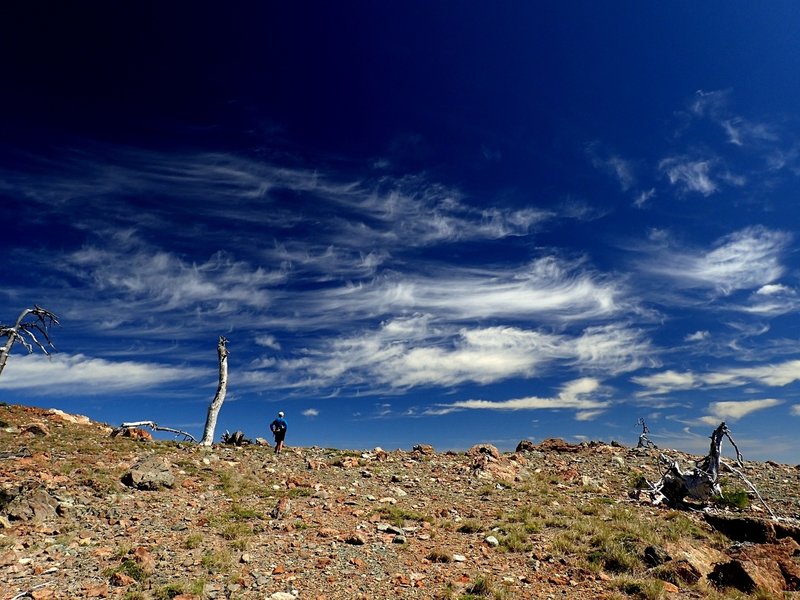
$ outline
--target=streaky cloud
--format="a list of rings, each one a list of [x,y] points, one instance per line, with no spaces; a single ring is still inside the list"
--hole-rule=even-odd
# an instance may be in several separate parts
[[[114,361],[78,354],[56,354],[51,357],[36,355],[13,357],[13,363],[4,372],[0,382],[0,389],[15,390],[25,389],[36,395],[60,396],[67,392],[94,395],[114,392],[143,390],[208,376],[208,372],[197,368],[181,366],[168,366],[164,364],[132,361]]]
[[[662,395],[677,391],[718,387],[734,387],[755,384],[771,387],[782,387],[800,380],[800,360],[791,360],[780,363],[750,367],[732,367],[715,371],[696,373],[691,371],[679,372],[671,370],[651,375],[637,376],[630,379],[635,383],[647,388],[637,394],[641,396]]]
[[[709,288],[724,296],[740,289],[760,289],[780,278],[785,272],[780,260],[793,237],[789,233],[769,229],[763,226],[751,226],[716,240],[711,250],[699,250],[695,252],[670,248],[658,248],[643,265],[645,270],[657,275],[669,278],[684,288]]]
[[[491,410],[500,411],[577,409],[580,420],[587,420],[593,416],[610,406],[610,401],[600,399],[592,395],[600,390],[600,382],[593,378],[580,378],[566,383],[556,397],[544,398],[531,396],[500,401],[476,400],[478,399],[459,401],[447,404],[438,404],[428,409],[424,414],[433,415],[442,415],[463,410]]]
[[[701,421],[712,426],[717,424],[722,421],[736,421],[754,412],[780,405],[784,401],[772,398],[760,399],[740,401],[719,401],[710,403],[707,409],[710,413],[700,418]]]

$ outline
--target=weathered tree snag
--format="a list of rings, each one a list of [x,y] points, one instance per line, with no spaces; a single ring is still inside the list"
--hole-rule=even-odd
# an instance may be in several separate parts
[[[227,341],[226,337],[220,336],[217,347],[219,362],[219,382],[216,394],[209,408],[201,445],[206,446],[210,446],[213,442],[213,437],[218,415],[225,398],[227,386],[228,371],[227,358],[228,358]]]
[[[54,346],[49,336],[49,329],[53,324],[58,325],[59,323],[55,314],[34,304],[34,307],[23,310],[16,321],[15,326],[4,326],[0,323],[0,338],[5,337],[7,342],[0,348],[0,374],[2,374],[13,346],[18,340],[30,354],[35,344],[46,356],[50,354],[45,344],[54,350]],[[44,344],[37,338],[36,331],[43,337]]]
[[[738,469],[721,461],[721,446],[723,439],[727,437],[736,452],[736,466],[743,468],[743,458],[724,421],[712,433],[710,447],[708,455],[695,463],[695,467],[683,472],[677,460],[672,460],[662,453],[658,459],[668,467],[658,482],[652,483],[643,477],[639,481],[634,491],[636,497],[643,491],[648,493],[653,504],[667,503],[673,506],[681,505],[686,497],[706,502],[716,495],[723,495],[718,480],[721,465],[744,481],[757,496],[772,517],[776,516],[763,499],[755,487]]]
[[[640,417],[637,423],[639,425],[642,427],[642,432],[639,437],[637,448],[652,448],[657,449],[657,446],[648,438],[649,429],[646,424],[643,418]]]
[[[227,431],[221,436],[221,440],[223,444],[238,446],[251,445],[253,442],[245,437],[243,431],[236,431],[232,433]]]
[[[122,423],[119,428],[115,429],[112,433],[112,437],[117,435],[121,432],[126,429],[142,427],[148,427],[155,431],[165,431],[184,436],[184,441],[189,441],[196,442],[196,438],[187,432],[173,428],[161,426],[152,421],[139,421],[137,422],[130,422]]]

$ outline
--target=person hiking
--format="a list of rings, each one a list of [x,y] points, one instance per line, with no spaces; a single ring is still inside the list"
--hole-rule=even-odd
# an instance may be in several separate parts
[[[284,417],[284,412],[279,412],[277,417],[270,425],[270,429],[273,434],[275,441],[275,453],[278,455],[281,451],[287,428],[287,423]]]

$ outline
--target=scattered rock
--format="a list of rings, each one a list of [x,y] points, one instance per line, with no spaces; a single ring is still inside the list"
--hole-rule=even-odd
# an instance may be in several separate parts
[[[22,426],[20,430],[21,434],[25,435],[29,435],[41,437],[50,436],[50,431],[44,424],[36,422],[38,423],[32,423]]]
[[[270,516],[274,519],[278,519],[282,518],[288,514],[291,508],[291,504],[288,497],[284,496],[279,499],[275,506],[270,513]]]
[[[152,434],[143,429],[131,427],[126,427],[124,428],[119,428],[112,430],[111,437],[124,437],[142,441],[152,441],[153,437]]]
[[[500,460],[501,455],[498,449],[494,446],[490,444],[476,444],[467,451],[467,456],[475,458],[483,455],[487,455],[496,460]]]
[[[730,538],[737,541],[760,543],[770,543],[776,541],[776,534],[773,522],[764,519],[735,515],[708,512],[704,514],[705,519],[713,528]]]
[[[367,541],[365,536],[361,532],[356,532],[349,535],[344,539],[345,543],[352,545],[365,545]]]
[[[420,444],[413,446],[412,451],[419,454],[427,456],[435,455],[435,450],[432,445],[428,444]]]
[[[125,485],[136,488],[140,490],[157,490],[165,487],[170,488],[174,486],[175,478],[171,471],[170,462],[165,458],[155,456],[151,456],[138,461],[127,474],[123,476],[122,480]]]
[[[82,415],[72,415],[58,409],[50,409],[47,411],[47,415],[63,422],[84,425],[89,425],[93,422],[87,417]]]
[[[542,441],[537,447],[540,451],[549,452],[572,453],[580,452],[581,448],[579,445],[573,445],[568,443],[562,439],[558,438],[549,438]]]
[[[57,512],[58,502],[44,487],[19,487],[10,491],[0,491],[0,511],[4,512],[9,522],[17,520],[22,521],[47,522],[57,519]]]
[[[533,451],[537,448],[532,441],[527,439],[524,439],[519,442],[516,447],[515,452],[519,453],[522,452],[528,452]]]

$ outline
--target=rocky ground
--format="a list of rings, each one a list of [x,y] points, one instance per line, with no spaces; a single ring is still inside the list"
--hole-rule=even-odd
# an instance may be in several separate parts
[[[737,477],[722,477],[728,500],[706,506],[662,507],[628,495],[640,476],[659,479],[658,452],[593,442],[576,446],[553,439],[503,455],[490,446],[477,446],[466,453],[438,453],[424,444],[407,451],[288,448],[280,457],[262,445],[202,447],[186,442],[148,440],[146,431],[134,437],[112,436],[112,428],[64,413],[27,407],[0,405],[0,600],[96,598],[260,599],[309,600],[409,598],[475,599],[772,598],[791,597],[800,586],[800,529],[793,524],[800,513],[797,467],[746,461],[744,471],[779,519],[768,519],[768,509],[751,494],[746,508],[730,507],[731,498],[748,502]],[[689,467],[691,457],[669,452]]]

